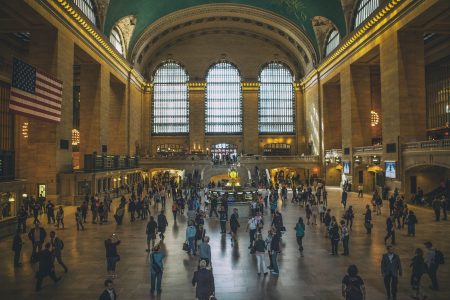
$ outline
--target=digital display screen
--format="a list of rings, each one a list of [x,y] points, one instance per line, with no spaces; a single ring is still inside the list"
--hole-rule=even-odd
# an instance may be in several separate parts
[[[350,174],[350,161],[343,161],[343,170],[344,174]]]
[[[396,178],[396,162],[394,161],[386,161],[385,164],[385,174],[386,178]]]

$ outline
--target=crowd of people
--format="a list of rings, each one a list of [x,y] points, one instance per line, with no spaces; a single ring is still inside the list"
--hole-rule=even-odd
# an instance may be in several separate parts
[[[227,198],[208,193],[208,187],[202,188],[196,184],[181,186],[172,181],[166,182],[154,179],[148,187],[141,183],[131,188],[130,195],[121,195],[113,216],[118,226],[124,224],[125,214],[129,213],[129,222],[147,221],[146,231],[147,243],[146,251],[149,255],[149,266],[151,287],[150,292],[161,294],[166,254],[164,244],[166,230],[169,224],[166,215],[166,205],[170,205],[174,224],[181,215],[186,219],[185,240],[183,248],[189,256],[198,256],[197,271],[193,274],[192,285],[196,287],[196,298],[201,299],[212,299],[215,295],[214,276],[210,242],[213,232],[206,234],[205,221],[219,221],[222,236],[229,234],[232,248],[237,246],[242,219],[237,208],[230,210]],[[338,214],[328,207],[328,194],[324,184],[319,182],[313,185],[301,184],[295,185],[290,189],[292,193],[291,209],[299,210],[301,215],[293,228],[300,259],[315,251],[304,248],[304,237],[314,227],[319,229],[330,242],[330,256],[350,256],[350,238],[356,213],[352,205],[347,207],[348,189],[344,187],[341,196],[342,211]],[[281,252],[281,241],[289,242],[293,237],[287,236],[281,208],[286,207],[288,199],[288,187],[276,184],[267,187],[260,193],[258,199],[253,199],[249,204],[249,214],[244,226],[249,238],[248,248],[250,253],[256,256],[257,276],[279,276],[280,272],[278,258]],[[28,233],[28,238],[32,243],[31,263],[39,263],[36,279],[36,290],[40,291],[44,277],[49,276],[55,283],[60,280],[55,271],[55,261],[68,273],[68,269],[62,258],[64,244],[53,229],[50,233],[50,240],[46,243],[47,233],[34,214],[46,213],[48,224],[54,225],[56,229],[64,229],[64,207],[55,208],[51,201],[46,201],[44,210],[39,202],[35,201],[33,210],[34,226]],[[386,235],[383,239],[387,249],[380,262],[380,268],[386,290],[387,299],[397,299],[397,291],[398,279],[403,273],[400,256],[395,253],[396,231],[407,228],[407,236],[414,237],[418,218],[405,202],[403,196],[394,192],[388,201],[389,213],[386,217]],[[414,299],[428,299],[420,282],[424,274],[428,274],[431,280],[433,290],[439,290],[437,275],[439,266],[444,263],[444,257],[442,252],[433,247],[432,242],[425,242],[425,250],[417,248],[411,261],[411,285]],[[90,211],[93,224],[103,225],[109,222],[109,213],[113,210],[112,199],[107,193],[102,200],[95,195],[86,198],[76,211],[75,218],[77,229],[83,231]],[[122,240],[114,233],[104,241],[108,279],[104,282],[105,288],[99,299],[117,299],[113,281],[116,276],[116,264],[120,261],[119,248]],[[366,291],[363,280],[360,276],[356,265],[350,265],[342,281],[342,296],[348,300],[366,299]],[[382,216],[383,201],[378,193],[374,192],[371,201],[362,213],[364,226],[368,235],[371,235],[373,225],[372,218]],[[21,207],[18,216],[18,230],[13,240],[14,262],[15,267],[21,267],[20,254],[23,242],[20,234],[25,232],[29,208]],[[339,254],[339,244],[343,250]]]

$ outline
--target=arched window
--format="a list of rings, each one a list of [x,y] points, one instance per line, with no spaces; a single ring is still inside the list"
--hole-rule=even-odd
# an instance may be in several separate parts
[[[259,96],[259,131],[261,134],[278,133],[295,133],[294,118],[294,101],[293,78],[290,70],[284,65],[280,63],[271,63],[262,68],[259,78],[260,83]]]
[[[339,44],[340,39],[339,34],[339,32],[335,29],[333,29],[329,34],[327,39],[326,41],[325,56],[328,56]]]
[[[229,62],[221,62],[213,65],[208,71],[206,79],[206,111],[205,130],[206,134],[238,134],[242,132],[242,101],[241,82],[239,70]]]
[[[120,33],[118,28],[116,27],[114,27],[111,32],[110,39],[110,41],[112,44],[121,55],[124,55],[124,51],[121,33]]]
[[[94,8],[94,4],[93,4],[92,0],[74,0],[74,2],[80,9],[91,22],[95,25],[96,25],[96,20]]]
[[[358,26],[366,20],[379,6],[379,0],[360,0],[355,14],[354,28],[358,27]]]
[[[154,76],[153,95],[153,113],[152,132],[156,135],[176,135],[187,134],[189,131],[189,116],[188,93],[188,84],[189,78],[184,68],[175,62],[166,62],[157,69]]]

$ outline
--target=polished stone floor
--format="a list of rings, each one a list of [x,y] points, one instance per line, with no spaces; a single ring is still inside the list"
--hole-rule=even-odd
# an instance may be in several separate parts
[[[324,236],[324,226],[308,226],[304,240],[305,258],[299,257],[293,228],[299,216],[304,216],[304,209],[290,203],[281,209],[288,232],[283,236],[282,253],[279,258],[280,276],[256,277],[256,258],[248,252],[248,235],[245,231],[245,226],[241,226],[239,233],[239,246],[232,248],[229,235],[220,237],[218,219],[206,219],[207,234],[211,236],[212,255],[217,299],[304,299],[341,299],[340,284],[349,264],[356,264],[366,284],[368,299],[378,300],[385,299],[379,264],[384,250],[383,241],[387,208],[385,204],[381,216],[375,216],[373,232],[371,236],[366,235],[363,225],[363,208],[370,199],[368,195],[361,199],[356,198],[356,194],[349,194],[349,204],[355,207],[356,219],[350,239],[350,257],[334,257],[329,255],[330,243]],[[111,233],[116,232],[122,240],[119,250],[121,257],[117,270],[118,274],[115,284],[119,299],[150,299],[149,288],[148,255],[145,251],[146,246],[145,221],[130,223],[127,215],[123,226],[117,226],[113,221],[105,225],[87,224],[87,231],[77,232],[73,214],[74,208],[66,207],[66,229],[56,232],[65,242],[63,257],[70,270],[66,275],[60,266],[55,267],[62,280],[56,285],[47,277],[40,293],[34,291],[35,280],[33,275],[36,266],[29,264],[30,244],[27,240],[22,253],[23,268],[14,269],[12,263],[11,238],[0,240],[0,300],[14,299],[97,299],[103,288],[102,284],[106,276],[104,241]],[[405,231],[397,232],[396,250],[401,256],[405,275],[400,279],[398,299],[411,299],[409,262],[416,247],[423,247],[423,242],[430,240],[445,254],[449,261],[438,270],[442,291],[436,292],[428,290],[429,279],[426,275],[422,281],[430,300],[450,299],[450,291],[446,288],[450,281],[450,221],[437,223],[433,222],[433,214],[430,210],[414,207],[419,221],[415,238],[407,237]],[[172,216],[168,213],[169,226],[164,244],[164,250],[167,254],[161,295],[154,298],[167,299],[195,299],[195,290],[190,283],[199,258],[187,256],[181,248],[185,238],[186,219],[182,217],[175,225]],[[344,211],[339,204],[340,192],[335,188],[329,188],[329,207],[338,218]],[[266,223],[270,222],[270,216],[265,216]],[[44,221],[46,230],[51,229]]]

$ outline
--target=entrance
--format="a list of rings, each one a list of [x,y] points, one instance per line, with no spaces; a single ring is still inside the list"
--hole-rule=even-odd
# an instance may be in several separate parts
[[[211,155],[215,164],[235,162],[237,161],[237,146],[233,144],[221,143],[217,144],[215,144],[211,145]]]

